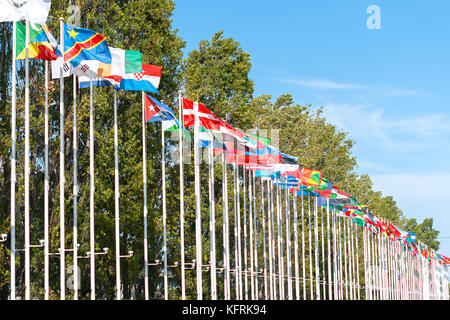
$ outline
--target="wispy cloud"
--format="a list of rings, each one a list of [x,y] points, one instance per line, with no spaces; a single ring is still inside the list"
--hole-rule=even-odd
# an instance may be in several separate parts
[[[351,83],[344,83],[327,80],[316,79],[304,80],[299,80],[285,79],[284,82],[298,85],[303,87],[315,89],[330,90],[330,89],[343,90],[354,90],[367,89],[368,87],[363,85]]]
[[[331,80],[325,79],[297,79],[285,78],[283,79],[279,79],[283,82],[293,84],[305,88],[316,90],[327,90],[356,91],[368,91],[379,96],[406,97],[414,97],[426,95],[423,91],[419,90],[400,88],[389,86],[371,86],[363,84],[348,82],[339,82]]]
[[[422,115],[398,117],[388,115],[383,108],[376,108],[372,106],[364,105],[334,104],[325,104],[324,113],[328,121],[334,124],[339,128],[350,133],[351,137],[356,137],[358,141],[363,140],[368,140],[387,149],[399,151],[412,150],[423,150],[429,148],[437,143],[440,137],[448,137],[450,134],[450,115],[443,113],[426,114]]]

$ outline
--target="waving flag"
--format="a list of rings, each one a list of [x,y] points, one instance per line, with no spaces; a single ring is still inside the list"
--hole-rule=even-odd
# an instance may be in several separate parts
[[[106,37],[94,31],[64,24],[64,62],[70,61],[73,67],[77,67],[83,60],[97,60],[106,64],[111,64],[111,55],[106,41]]]
[[[113,85],[116,89],[120,89],[120,82],[127,73],[134,72],[142,72],[142,52],[125,50],[118,48],[113,48],[109,48],[111,55],[111,63],[107,64],[99,61],[93,61],[89,67],[94,68],[93,73],[94,74],[93,85],[100,87]],[[87,88],[90,84],[90,77],[86,75],[81,75],[79,78],[79,88]]]
[[[198,102],[198,111],[197,115],[199,120],[199,124],[209,130],[214,130],[220,133],[221,128],[224,124],[215,114],[208,109],[202,104]],[[183,98],[183,118],[185,127],[194,127],[195,123],[195,117],[196,115],[194,109],[194,102]]]
[[[146,122],[156,122],[170,120],[176,118],[172,110],[166,105],[152,97],[146,94],[145,97],[145,118]]]
[[[18,21],[27,20],[33,23],[45,24],[49,13],[51,2],[50,0],[1,0],[0,3],[1,8],[0,13],[0,22],[7,21]]]
[[[142,72],[132,73],[125,74],[122,78],[120,82],[120,89],[124,90],[133,91],[144,91],[149,92],[158,93],[158,88],[160,83],[162,66],[147,65],[149,64],[142,64]]]
[[[45,26],[33,23],[30,23],[30,39],[28,55],[29,59],[40,59],[50,61],[56,60],[60,56],[62,55],[57,46],[56,42],[47,27]],[[26,59],[26,28],[24,24],[20,22],[15,23],[17,27],[16,42],[16,50],[17,54],[16,59]]]

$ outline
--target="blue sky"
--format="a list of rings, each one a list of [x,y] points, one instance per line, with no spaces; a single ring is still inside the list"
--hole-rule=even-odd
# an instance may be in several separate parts
[[[427,217],[433,217],[437,229],[441,231],[441,252],[450,257],[450,209],[441,201],[448,198],[446,187],[450,184],[450,107],[449,73],[450,67],[450,23],[449,19],[450,5],[449,0],[417,1],[348,0],[344,1],[325,0],[321,1],[251,1],[181,0],[176,2],[174,25],[187,43],[186,53],[196,48],[201,39],[210,39],[217,30],[224,30],[225,35],[239,41],[244,50],[250,53],[253,66],[250,76],[255,83],[255,95],[270,94],[276,97],[284,93],[292,93],[297,104],[311,103],[315,109],[323,105],[325,115],[329,121],[348,133],[356,143],[353,152],[359,163],[358,173],[368,173],[373,180],[375,189],[392,196],[407,217],[416,217],[420,222]],[[380,7],[381,30],[368,30],[366,22],[370,15],[366,11],[371,4]]]

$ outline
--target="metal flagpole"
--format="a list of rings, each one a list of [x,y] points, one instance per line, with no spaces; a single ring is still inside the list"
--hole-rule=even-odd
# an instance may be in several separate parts
[[[181,284],[182,300],[186,300],[185,291],[185,254],[184,231],[184,172],[183,159],[184,161],[183,152],[183,129],[184,123],[182,107],[182,95],[181,91],[178,92],[179,100],[179,117],[180,121],[179,130],[179,155],[180,177],[180,239],[181,269]]]
[[[236,170],[237,178],[237,182],[236,186],[237,190],[237,220],[238,248],[238,270],[237,268],[236,273],[238,276],[239,282],[238,280],[239,288],[239,299],[242,300],[243,298],[242,277],[242,257],[241,236],[241,232],[240,201],[240,190],[239,185],[240,181],[239,176],[239,168],[238,164]]]
[[[227,175],[227,170],[226,166],[225,153],[222,154],[223,176],[223,181],[222,185],[223,189],[223,235],[224,257],[224,295],[225,300],[230,300],[230,269],[229,246],[229,233],[228,224],[229,220],[228,213],[228,191],[227,184],[228,180]]]
[[[78,247],[78,217],[77,213],[78,195],[77,164],[78,141],[77,126],[77,99],[76,76],[74,73],[73,78],[73,142],[73,266],[74,288],[74,300],[78,300]]]
[[[120,193],[119,184],[119,168],[118,145],[118,130],[117,107],[117,94],[115,89],[114,92],[114,137],[115,167],[115,249],[116,271],[116,299],[121,301],[121,282],[120,259],[120,226],[119,222],[120,216],[119,209],[120,211],[119,202]]]
[[[351,251],[350,250],[351,258],[351,263],[352,279],[351,277],[352,284],[352,288],[353,300],[356,300],[356,290],[355,267],[354,240],[354,224],[353,226],[350,222],[350,231],[351,247],[350,245]]]
[[[250,204],[249,209],[249,229],[250,237],[249,241],[250,245],[250,266],[251,270],[250,274],[251,290],[251,299],[255,301],[254,272],[254,267],[253,240],[253,214],[252,216],[253,208],[253,200],[251,172],[251,170],[248,171],[249,175],[249,200]]]
[[[149,289],[148,266],[148,232],[147,228],[148,222],[147,191],[147,143],[146,134],[145,111],[145,94],[142,90],[142,131],[143,153],[143,198],[144,202],[143,207],[144,231],[144,292],[144,296],[145,300],[149,300]]]
[[[11,191],[10,189],[11,197],[11,241],[10,282],[11,290],[10,297],[11,301],[16,299],[16,253],[15,242],[16,224],[15,220],[16,216],[16,144],[16,22],[13,22],[13,35],[12,58],[12,67],[11,100]]]
[[[94,169],[94,143],[94,127],[93,92],[93,85],[91,77],[90,79],[90,133],[89,137],[90,155],[90,256],[90,278],[91,296],[91,300],[95,300],[95,235],[94,210],[95,206],[94,199],[95,192]]]
[[[366,300],[370,300],[369,288],[369,284],[368,279],[369,278],[368,271],[368,267],[367,244],[367,227],[365,226],[363,226],[363,247],[364,271],[364,278],[365,298]]]
[[[320,207],[321,225],[321,232],[322,240],[321,238],[322,248],[322,264],[323,284],[323,299],[326,300],[326,280],[325,261],[325,253],[324,234],[324,223],[323,219],[324,211],[322,207]]]
[[[329,198],[327,198],[327,206],[326,210],[327,218],[327,255],[328,259],[327,263],[328,269],[328,299],[331,300],[333,299],[332,288],[332,282],[331,267],[332,261],[331,261],[330,240],[330,217],[329,202]]]
[[[339,262],[338,264],[339,276],[339,281],[340,287],[339,285],[340,293],[340,297],[342,301],[344,299],[343,276],[343,270],[342,251],[342,242],[341,223],[340,219],[337,219],[338,227],[338,240],[339,244],[338,249],[339,254],[338,258]]]
[[[280,300],[284,300],[284,286],[283,281],[284,283],[283,274],[283,267],[282,254],[283,248],[282,250],[281,218],[281,210],[280,205],[281,201],[280,196],[280,186],[278,185],[276,186],[277,192],[277,225],[278,229],[277,233],[278,241],[278,266],[279,288],[279,293],[280,291],[279,298]]]
[[[309,196],[308,199],[308,216],[309,236],[309,251],[310,269],[309,267],[310,275],[310,300],[313,300],[313,281],[312,255],[312,241],[311,222],[311,217],[310,198],[312,196]]]
[[[355,226],[355,234],[356,240],[355,238],[356,246],[356,285],[358,297],[358,300],[361,300],[361,291],[359,283],[359,251],[358,228],[359,227]]]
[[[194,102],[195,125],[194,126],[194,158],[195,180],[195,188],[196,210],[196,221],[195,225],[196,233],[196,251],[197,287],[197,300],[203,300],[202,287],[202,264],[201,223],[201,209],[200,178],[200,171],[198,143],[199,126],[198,109],[198,102]]]
[[[262,239],[263,243],[263,250],[264,270],[264,296],[265,300],[268,300],[268,291],[267,272],[267,268],[266,241],[266,237],[265,229],[266,227],[265,222],[265,218],[264,197],[264,184],[262,178],[260,180],[261,194],[261,198],[262,218],[262,227],[263,235]]]
[[[48,61],[45,61],[45,111],[44,115],[45,129],[44,138],[45,142],[44,161],[44,296],[45,300],[49,300],[49,176],[48,172],[49,148],[49,138],[48,99],[49,80],[48,75]]]
[[[320,301],[320,282],[319,284],[320,279],[319,260],[319,250],[318,219],[318,197],[315,197],[314,205],[315,203],[314,212],[314,225],[315,247],[315,266],[316,288],[316,299]]]
[[[347,220],[348,219],[344,218],[342,232],[343,230],[343,248],[344,258],[343,262],[344,268],[344,279],[345,295],[345,299],[348,300],[349,298],[349,294],[348,281],[349,277],[348,276],[347,257],[347,245],[348,241],[347,232]]]
[[[217,300],[216,272],[216,262],[215,229],[215,206],[214,183],[214,166],[213,145],[208,149],[209,159],[209,188],[210,210],[210,245],[211,275],[211,300]],[[210,133],[212,145],[214,137]]]
[[[163,265],[164,271],[164,296],[165,300],[168,300],[168,285],[167,262],[167,233],[166,226],[167,222],[166,199],[165,162],[165,135],[163,129],[161,125],[161,139],[162,149],[161,153],[162,171],[162,192],[163,226],[163,259],[164,267]]]
[[[253,221],[254,227],[254,254],[255,254],[254,258],[255,262],[254,261],[255,267],[255,275],[254,279],[255,283],[254,287],[255,293],[255,299],[258,300],[259,298],[258,274],[258,259],[257,238],[257,230],[256,226],[257,226],[256,198],[256,188],[255,173],[256,172],[252,171],[253,193],[253,213],[254,217]]]
[[[267,208],[268,214],[268,235],[269,257],[269,271],[270,299],[273,300],[274,298],[274,293],[273,288],[274,284],[273,273],[273,257],[272,244],[273,246],[272,237],[272,216],[273,214],[272,197],[270,185],[270,180],[267,180],[268,210]]]
[[[246,171],[245,166],[241,166],[243,167],[243,191],[244,209],[244,213],[243,211],[244,217],[244,269],[244,284],[245,300],[248,300],[248,267],[247,246],[247,213],[246,184]]]
[[[60,193],[59,197],[60,212],[60,246],[59,250],[60,258],[60,299],[65,301],[65,230],[64,226],[65,222],[64,211],[64,185],[65,181],[64,172],[64,161],[65,163],[64,154],[64,85],[63,64],[61,64],[60,71],[60,175],[59,180],[60,187],[59,189]],[[64,33],[63,18],[60,18],[60,46],[64,51]]]
[[[275,241],[275,234],[274,213],[275,215],[274,206],[275,202],[273,196],[274,192],[273,188],[273,184],[269,179],[268,183],[270,184],[270,188],[271,210],[271,219],[270,223],[271,223],[272,236],[271,241],[272,252],[273,284],[273,299],[276,299],[277,295],[276,276],[276,262]]]
[[[294,189],[293,194],[293,199],[294,221],[294,247],[295,277],[296,299],[296,300],[300,300],[299,274],[298,255],[298,221],[297,200],[297,193]]]
[[[306,271],[305,252],[305,239],[304,234],[305,230],[304,225],[305,225],[304,214],[304,198],[303,191],[301,191],[301,207],[302,227],[302,263],[303,291],[303,300],[306,300]]]
[[[357,233],[358,229],[356,225],[355,227],[355,231],[356,253],[356,277],[357,295],[357,299],[360,300],[360,291],[359,268],[359,248],[358,231]]]
[[[336,216],[334,208],[331,210],[332,228],[333,249],[333,273],[334,293],[334,300],[338,300],[340,299],[338,291],[338,285],[337,280],[338,282],[337,269],[337,239],[336,220]]]
[[[237,301],[239,298],[239,289],[238,268],[238,240],[237,242],[238,233],[237,226],[238,224],[237,219],[238,221],[237,214],[238,211],[237,206],[237,179],[236,175],[237,167],[236,169],[237,164],[233,163],[233,175],[234,199],[233,197],[234,204],[233,209],[234,207],[234,260],[235,260],[234,264],[235,274],[235,297]]]
[[[24,208],[25,212],[24,217],[25,232],[24,236],[25,240],[24,248],[25,252],[25,300],[30,300],[30,219],[29,196],[30,174],[30,144],[29,140],[30,132],[29,106],[30,102],[29,93],[29,61],[30,23],[27,19],[26,22],[26,37],[25,50],[26,54],[25,67],[25,144],[24,157],[25,161],[24,184],[25,193]]]
[[[288,298],[289,300],[293,300],[292,276],[291,253],[291,237],[290,216],[289,193],[288,189],[287,180],[286,178],[286,187],[285,191],[286,205],[286,219],[286,248],[287,270],[287,276],[288,294]]]

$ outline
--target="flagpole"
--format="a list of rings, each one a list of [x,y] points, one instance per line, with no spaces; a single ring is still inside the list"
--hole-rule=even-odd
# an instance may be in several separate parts
[[[289,194],[287,182],[287,178],[286,180],[286,187],[285,191],[286,205],[286,217],[285,215],[286,223],[286,246],[287,276],[288,294],[288,298],[289,300],[293,300],[292,280],[291,263],[291,238],[290,215]]]
[[[215,233],[215,205],[214,182],[214,165],[213,144],[214,136],[210,133],[211,139],[211,146],[208,150],[209,158],[209,183],[210,215],[210,245],[211,275],[211,300],[217,300],[216,272],[216,249],[215,240],[216,242]]]
[[[295,282],[296,296],[296,300],[300,300],[300,293],[299,274],[298,253],[299,248],[298,247],[298,220],[297,199],[297,190],[296,192],[294,188],[293,195],[293,199],[294,221],[294,249],[295,271]]]
[[[284,288],[283,281],[284,283],[283,274],[282,249],[282,244],[281,223],[281,210],[280,205],[281,201],[280,196],[280,186],[278,185],[276,186],[277,196],[277,228],[278,228],[277,232],[278,248],[277,246],[278,252],[278,266],[279,288],[279,298],[280,300],[284,300]]]
[[[268,210],[268,234],[269,256],[269,275],[270,295],[270,299],[273,300],[274,298],[274,290],[273,285],[274,287],[273,270],[273,253],[272,248],[273,244],[272,227],[273,204],[272,199],[272,194],[270,188],[270,180],[267,180]]]
[[[256,207],[256,188],[255,173],[256,172],[252,171],[253,193],[253,213],[254,217],[253,221],[254,227],[254,251],[255,257],[254,255],[255,263],[255,275],[254,279],[255,283],[254,287],[255,289],[255,299],[258,300],[259,298],[258,276],[258,261],[257,240],[257,230],[256,226],[257,226],[256,222],[257,218]]]
[[[237,239],[238,235],[237,224],[238,226],[238,220],[237,216],[238,212],[237,205],[237,180],[236,173],[237,169],[236,168],[237,164],[233,162],[233,177],[234,197],[233,199],[234,201],[234,253],[235,263],[234,261],[235,277],[235,299],[238,300],[239,298],[239,289],[238,268],[238,243]]]
[[[225,157],[225,153],[222,154],[223,176],[223,180],[222,184],[223,190],[223,235],[224,259],[224,296],[225,300],[230,300],[230,272],[229,267],[230,269],[229,248],[229,243],[228,234],[229,236],[228,223],[229,218],[228,215],[228,195],[227,180],[228,182],[227,173],[226,162]]]
[[[60,260],[60,299],[65,301],[65,225],[64,209],[65,204],[64,189],[65,180],[64,171],[64,164],[65,160],[64,153],[64,81],[63,64],[61,64],[60,69],[60,164],[59,185],[60,197],[59,201],[60,209],[60,246],[59,250]],[[59,18],[60,26],[60,47],[64,52],[64,31],[63,18]]]
[[[30,115],[29,106],[30,102],[29,93],[29,58],[30,24],[29,20],[26,20],[26,44],[25,49],[26,53],[25,70],[25,147],[24,154],[25,162],[24,185],[25,193],[24,208],[25,212],[24,216],[25,232],[25,282],[25,300],[30,300],[30,211],[29,205],[30,171],[30,144],[29,140],[30,136]]]
[[[263,250],[264,270],[264,296],[265,300],[268,300],[268,293],[267,272],[267,265],[266,258],[267,260],[266,251],[266,236],[265,229],[266,225],[265,220],[264,196],[264,184],[262,178],[260,180],[261,193],[261,197],[262,217],[262,227],[263,235],[262,239],[263,243]]]
[[[76,99],[77,95],[76,84],[76,76],[74,73],[73,78],[73,163],[73,220],[73,263],[74,291],[74,300],[78,300],[78,239],[78,217],[77,213],[78,195],[77,165],[78,140],[77,127],[77,104]]]
[[[239,171],[239,166],[240,165],[236,164],[237,168],[236,167],[237,179],[237,187],[236,185],[237,191],[237,217],[238,249],[238,271],[236,271],[239,277],[239,282],[238,280],[239,288],[239,299],[242,300],[243,298],[242,277],[242,256],[241,235],[241,229],[240,202]]]
[[[304,198],[303,191],[301,191],[301,209],[302,229],[302,266],[303,286],[303,300],[306,300],[306,271],[305,252],[305,238],[304,233],[305,229],[304,227],[305,223],[304,216]]]
[[[11,287],[10,300],[16,300],[16,253],[15,242],[16,224],[15,220],[16,216],[16,144],[16,22],[13,22],[13,36],[12,57],[12,61],[11,100],[11,191],[10,189],[11,197],[11,248],[10,275]]]
[[[44,138],[45,142],[44,161],[44,299],[49,301],[49,176],[48,172],[49,142],[49,132],[48,93],[49,86],[48,69],[48,61],[45,61],[45,108],[44,115],[45,129]]]
[[[328,271],[328,298],[329,300],[333,300],[332,289],[332,281],[331,266],[332,262],[331,258],[330,237],[330,217],[329,202],[329,198],[327,198],[327,206],[326,210],[327,218],[327,255],[328,259],[327,263]]]
[[[312,258],[312,245],[311,218],[311,207],[310,200],[311,194],[308,198],[308,218],[309,240],[308,245],[309,243],[309,253],[310,269],[309,267],[310,275],[310,300],[313,300],[313,289],[314,291],[313,284],[313,276]]]
[[[143,209],[144,229],[144,299],[149,301],[149,287],[148,264],[148,222],[147,193],[147,141],[146,136],[145,107],[145,94],[142,90],[142,130],[143,152],[143,195],[144,205]]]
[[[357,295],[357,299],[359,300],[361,299],[360,294],[360,289],[359,264],[359,245],[358,232],[358,228],[359,227],[355,226],[355,230],[356,254],[356,277]]]
[[[119,196],[120,198],[119,179],[119,166],[118,143],[118,135],[117,102],[117,94],[116,90],[112,90],[114,91],[114,135],[115,169],[115,241],[116,279],[116,300],[121,300],[121,286],[120,251],[120,225],[119,223],[120,215]]]
[[[243,191],[244,209],[244,213],[243,211],[244,217],[244,284],[245,300],[248,300],[248,267],[247,246],[247,214],[246,183],[246,169],[244,164],[243,169]]]
[[[92,78],[90,78],[90,134],[89,138],[90,156],[90,274],[91,300],[95,300],[95,242],[94,207],[95,203],[94,202],[95,189],[94,178],[94,138],[94,121],[93,98],[93,89]]]
[[[316,269],[316,299],[320,301],[320,285],[319,280],[320,282],[319,257],[319,228],[318,207],[318,197],[315,197],[314,206],[314,245],[314,262]]]
[[[250,245],[250,266],[251,270],[250,274],[251,290],[251,300],[255,300],[254,274],[254,263],[253,242],[253,209],[252,183],[251,174],[251,170],[248,171],[249,175],[249,200],[250,204],[249,209],[249,227],[250,237],[249,241]]]
[[[180,121],[179,130],[179,155],[180,177],[180,239],[181,269],[181,282],[182,300],[186,300],[185,291],[185,254],[184,231],[184,172],[183,159],[183,131],[184,123],[182,107],[182,95],[181,91],[178,92],[179,100],[179,117]]]
[[[346,227],[347,223],[347,219],[345,218],[344,217],[342,230],[343,232],[343,248],[344,258],[343,262],[344,272],[344,282],[343,284],[345,288],[345,299],[347,300],[349,299],[348,276],[347,257],[347,239],[348,241],[347,233],[347,229]]]
[[[166,193],[165,160],[165,137],[164,130],[161,125],[161,139],[162,149],[161,153],[162,171],[162,192],[163,226],[163,249],[164,271],[164,299],[168,301],[168,284],[167,261],[167,233],[166,226],[167,222],[166,199]]]
[[[195,225],[196,233],[196,258],[197,280],[196,278],[197,286],[197,300],[203,300],[202,287],[202,250],[201,223],[201,205],[200,182],[200,167],[199,160],[198,139],[199,129],[198,106],[198,102],[194,102],[195,125],[194,126],[194,158],[195,180],[195,188],[196,210],[196,221]]]
[[[273,197],[274,192],[273,188],[273,184],[269,179],[268,183],[270,186],[271,211],[271,228],[272,232],[271,241],[272,252],[273,284],[273,299],[277,299],[277,295],[276,276],[276,262],[275,241],[275,228],[274,217],[275,211],[274,209],[275,201]]]
[[[323,218],[324,212],[322,205],[320,208],[321,224],[321,232],[322,240],[321,238],[322,248],[322,264],[323,284],[323,300],[325,300],[327,299],[326,294],[326,282],[325,255],[325,250],[324,231],[324,222]]]

